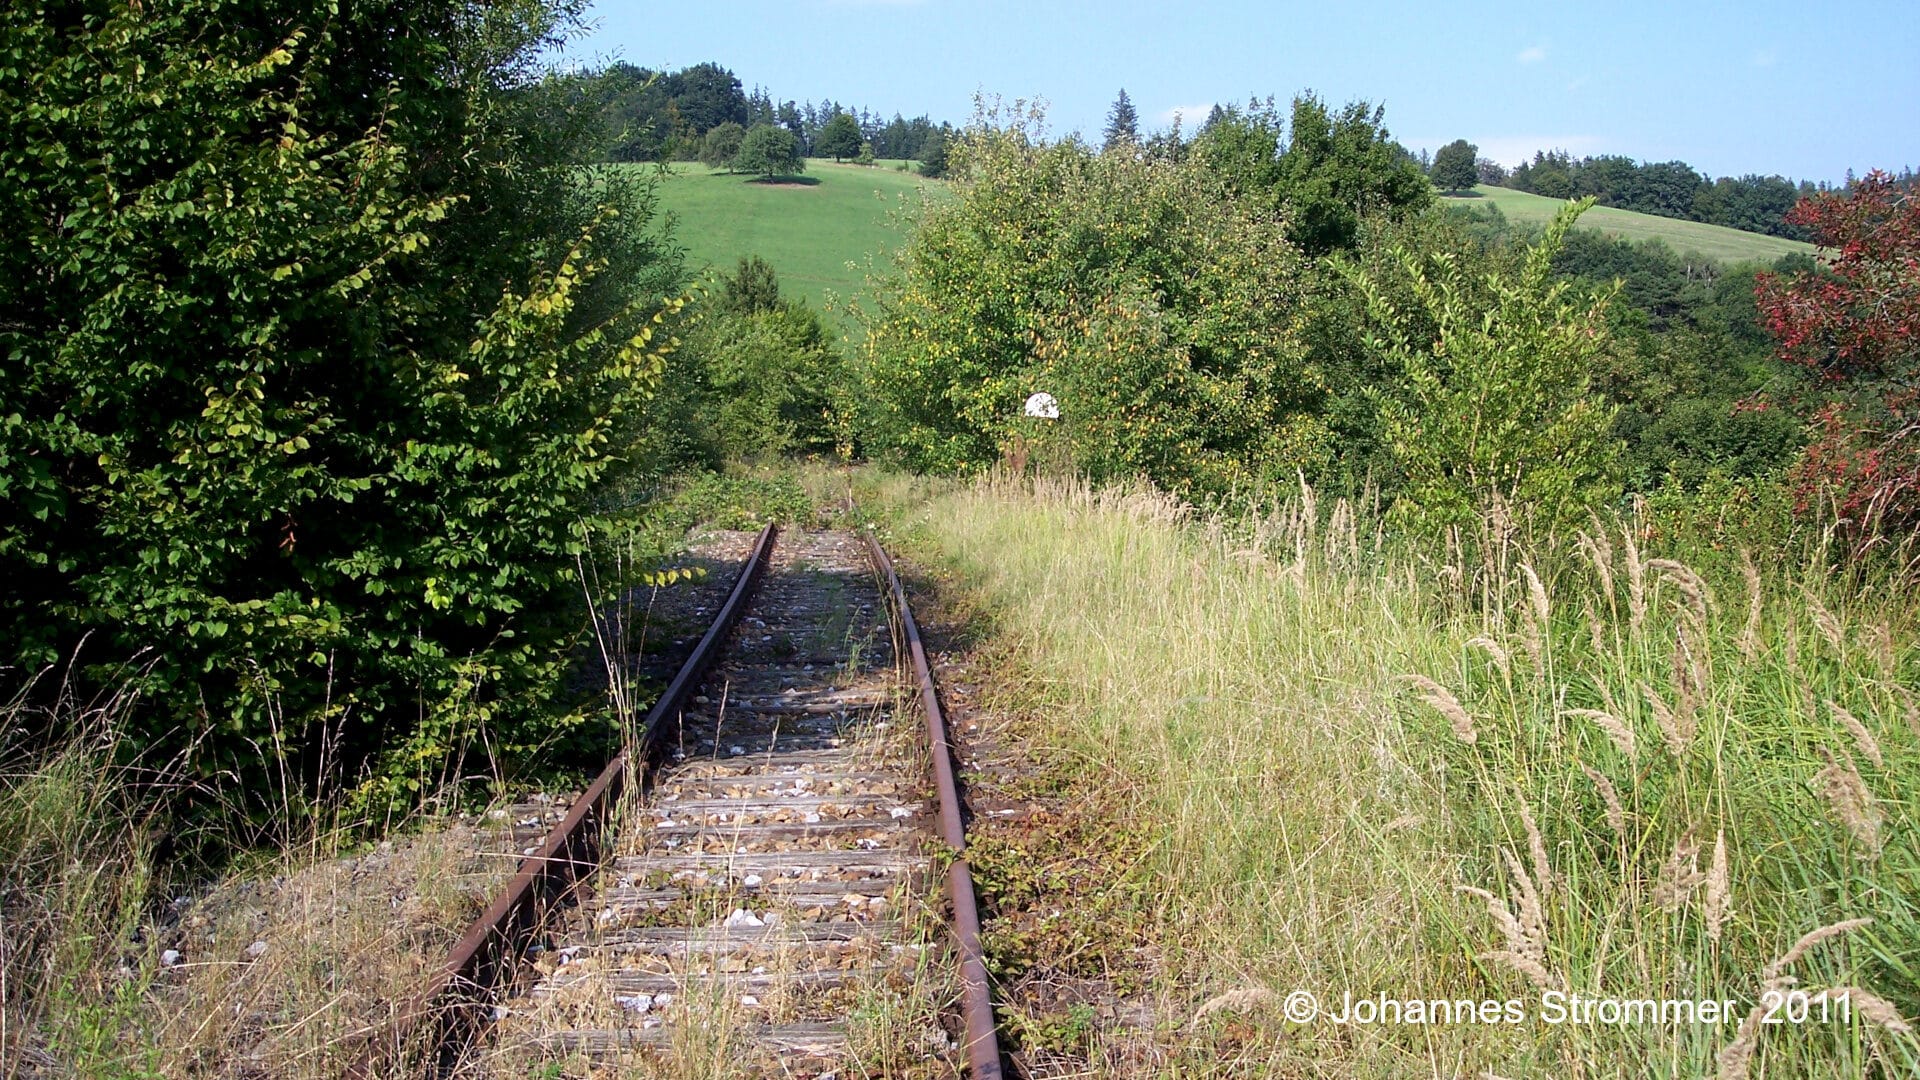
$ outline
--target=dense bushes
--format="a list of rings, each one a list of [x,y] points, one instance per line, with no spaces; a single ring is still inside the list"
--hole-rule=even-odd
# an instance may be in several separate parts
[[[1221,116],[1184,157],[1092,150],[1071,139],[1046,145],[1021,125],[978,127],[956,151],[955,197],[926,208],[881,299],[863,372],[873,411],[862,418],[874,441],[921,469],[964,469],[1030,453],[1096,478],[1142,475],[1165,487],[1208,498],[1307,479],[1383,484],[1411,510],[1437,523],[1456,521],[1490,496],[1546,500],[1571,513],[1617,492],[1616,446],[1608,430],[1612,411],[1586,393],[1606,338],[1602,307],[1577,303],[1550,271],[1565,225],[1532,255],[1491,258],[1445,221],[1389,199],[1402,165],[1388,153],[1305,154],[1326,125],[1314,123],[1288,143],[1268,119]],[[1321,203],[1329,190],[1378,191],[1369,227],[1315,235],[1323,250],[1354,248],[1348,258],[1308,260],[1292,240],[1292,216]],[[1056,423],[1021,417],[1022,399],[1044,389],[1062,402]],[[1377,112],[1348,117],[1380,140]],[[1304,98],[1295,118],[1319,116]]]
[[[142,673],[149,710],[137,720],[139,742],[189,750],[197,773],[250,776],[277,755],[311,769],[325,731],[348,760],[386,746],[385,782],[404,791],[479,723],[498,745],[525,743],[524,721],[552,680],[588,494],[618,461],[623,425],[661,373],[677,263],[650,236],[647,190],[619,183],[589,190],[572,170],[591,122],[535,83],[535,60],[573,18],[564,4],[464,5],[425,0],[245,7],[192,0],[170,6],[30,4],[0,14],[12,52],[0,65],[0,108],[13,118],[0,142],[0,206],[16,234],[0,255],[1,492],[19,510],[0,523],[0,662],[28,670],[78,655],[84,681]]]
[[[1418,311],[1409,315],[1376,273],[1335,261],[1364,294],[1377,331],[1368,345],[1388,360],[1390,378],[1372,390],[1386,446],[1403,482],[1399,508],[1435,525],[1462,525],[1498,501],[1527,505],[1542,521],[1576,522],[1617,495],[1617,444],[1610,433],[1613,409],[1590,396],[1594,360],[1604,346],[1605,312],[1611,293],[1579,295],[1566,280],[1554,281],[1551,262],[1587,202],[1564,209],[1512,274],[1493,272],[1476,279],[1454,256],[1432,257],[1402,248],[1393,251]]]
[[[782,298],[775,271],[759,257],[746,257],[688,314],[686,339],[676,355],[674,379],[647,408],[645,428],[635,434],[648,485],[666,484],[673,473],[688,469],[715,470],[731,459],[836,451],[849,436],[841,412],[848,402],[843,361],[821,316],[802,300]]]
[[[1790,221],[1807,229],[1832,259],[1821,272],[1763,278],[1759,302],[1768,330],[1777,338],[1780,358],[1804,371],[1839,398],[1819,411],[1815,441],[1799,473],[1799,492],[1803,502],[1830,500],[1858,546],[1869,547],[1886,538],[1909,539],[1920,530],[1920,353],[1920,197],[1887,174],[1875,171],[1847,192],[1823,194],[1797,205]]]
[[[1629,493],[1688,493],[1778,482],[1799,461],[1804,507],[1825,496],[1866,540],[1883,534],[1858,522],[1904,523],[1919,485],[1909,451],[1912,270],[1899,261],[1913,212],[1889,182],[1815,202],[1798,218],[1844,254],[1830,272],[1797,255],[1773,268],[1795,283],[1765,288],[1768,325],[1754,303],[1759,267],[1725,267],[1558,224],[1532,245],[1497,215],[1465,215],[1398,196],[1404,169],[1374,110],[1353,107],[1335,116],[1304,95],[1286,127],[1270,107],[1219,111],[1189,144],[1163,138],[1145,152],[1126,142],[1099,154],[1074,139],[1044,141],[1030,115],[1009,123],[987,115],[953,150],[953,198],[925,208],[875,306],[859,395],[843,411],[869,448],[893,453],[915,469],[960,470],[1031,459],[1098,478],[1139,475],[1184,494],[1215,498],[1300,479],[1346,492],[1377,491],[1398,505],[1398,520],[1436,526],[1465,521],[1494,497],[1533,504],[1537,522],[1569,524]],[[1061,399],[1057,423],[1019,416],[1022,399],[1042,389]],[[1810,452],[1807,417],[1824,423]]]
[[[1286,314],[1295,299],[1300,259],[1285,237],[1285,219],[1227,195],[1219,180],[1199,164],[1152,160],[1130,153],[1096,153],[1074,139],[1043,145],[1028,126],[983,129],[951,151],[952,168],[963,178],[953,199],[928,205],[897,262],[900,276],[876,298],[863,374],[867,411],[861,419],[877,447],[897,452],[916,469],[956,469],[985,465],[1023,436],[1093,476],[1144,474],[1171,488],[1221,490],[1323,439],[1302,405],[1318,391]],[[1021,401],[1040,390],[1061,401],[1061,420],[1043,430],[1021,416]]]

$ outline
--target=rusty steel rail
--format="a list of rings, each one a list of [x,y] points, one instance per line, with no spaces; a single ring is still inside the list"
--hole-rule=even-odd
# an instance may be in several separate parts
[[[635,771],[643,780],[664,751],[666,736],[677,727],[679,716],[750,597],[769,560],[778,528],[770,523],[762,530],[723,607],[647,717],[638,745],[616,755],[522,864],[503,891],[465,931],[431,980],[388,1026],[374,1033],[347,1072],[349,1080],[371,1080],[390,1075],[413,1049],[432,1071],[451,1069],[490,1018],[493,993],[512,976],[515,961],[555,910],[572,900],[576,890],[598,869],[601,837]],[[632,768],[630,754],[640,753],[640,769]]]
[[[941,838],[954,850],[947,874],[948,891],[953,910],[954,935],[960,962],[962,1012],[966,1031],[966,1052],[973,1080],[1001,1080],[1002,1066],[981,939],[978,912],[971,874],[965,855],[965,829],[954,766],[952,746],[924,645],[900,579],[886,553],[870,531],[865,536],[872,561],[886,581],[909,648],[923,706],[940,805]]]

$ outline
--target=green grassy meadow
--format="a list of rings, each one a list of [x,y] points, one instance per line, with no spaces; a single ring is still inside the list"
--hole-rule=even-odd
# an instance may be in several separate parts
[[[798,183],[763,184],[745,176],[711,171],[700,165],[677,164],[658,188],[662,209],[676,216],[674,237],[687,248],[690,268],[730,270],[742,255],[760,255],[776,269],[784,292],[801,297],[846,325],[845,300],[864,291],[867,256],[883,267],[902,237],[889,223],[891,213],[926,188],[939,189],[942,185],[885,163],[870,167],[811,159]]]
[[[1773,260],[1790,253],[1812,254],[1816,249],[1810,244],[1702,223],[1678,220],[1597,205],[1582,216],[1581,225],[1634,241],[1658,238],[1679,253],[1691,253],[1722,263]],[[1464,207],[1497,206],[1508,219],[1516,224],[1544,226],[1564,204],[1559,200],[1503,188],[1480,185],[1470,195],[1442,196],[1444,204]]]

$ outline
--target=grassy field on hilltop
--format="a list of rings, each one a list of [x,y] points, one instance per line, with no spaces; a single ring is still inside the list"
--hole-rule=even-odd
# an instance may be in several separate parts
[[[1658,238],[1679,253],[1693,253],[1723,263],[1773,260],[1790,253],[1814,253],[1814,247],[1806,243],[1732,229],[1722,226],[1679,220],[1598,205],[1581,217],[1580,225],[1635,241]],[[1467,207],[1496,205],[1509,220],[1517,224],[1544,226],[1563,204],[1560,200],[1503,188],[1480,185],[1470,195],[1442,196],[1444,204]]]
[[[884,264],[887,252],[901,241],[887,219],[903,197],[914,198],[926,186],[940,187],[911,171],[809,160],[806,174],[793,184],[766,184],[738,174],[716,173],[698,165],[678,164],[658,189],[662,208],[678,218],[674,237],[688,249],[690,268],[730,270],[741,255],[760,255],[777,270],[783,289],[825,311],[829,292],[839,299],[833,314],[844,324],[844,300],[864,290],[866,256],[873,253]]]

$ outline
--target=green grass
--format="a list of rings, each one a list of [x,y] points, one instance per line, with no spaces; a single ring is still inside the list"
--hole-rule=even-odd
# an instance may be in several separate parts
[[[880,268],[889,265],[887,253],[901,243],[902,235],[889,225],[889,215],[906,199],[917,198],[924,187],[939,191],[941,184],[892,168],[896,161],[869,167],[813,159],[797,185],[765,184],[737,174],[716,173],[697,165],[677,165],[658,189],[662,208],[676,216],[675,237],[688,251],[690,268],[730,271],[741,256],[758,255],[775,267],[785,294],[801,297],[846,325],[845,301],[863,292],[869,254]]]
[[[1680,254],[1690,253],[1725,264],[1750,261],[1770,262],[1789,253],[1812,254],[1816,249],[1810,244],[1707,224],[1679,220],[1597,205],[1581,217],[1581,225],[1634,241],[1660,239]],[[1558,200],[1519,191],[1483,185],[1475,188],[1472,195],[1442,196],[1443,204],[1464,207],[1497,206],[1511,223],[1543,227],[1564,204]]]
[[[1384,537],[1366,511],[1305,499],[1262,518],[1204,521],[1163,495],[1000,479],[928,494],[866,481],[861,504],[905,503],[892,522],[986,601],[994,633],[1030,676],[1010,693],[1062,759],[1084,762],[1087,789],[1128,803],[1104,831],[1136,845],[1130,905],[1111,916],[1137,925],[1159,968],[1148,992],[1161,1037],[1146,1050],[1103,1028],[1090,1059],[1153,1061],[1133,1076],[1738,1076],[1742,1039],[1758,1038],[1753,1077],[1916,1075],[1920,1043],[1893,1023],[1854,1018],[1778,1028],[1741,1025],[1768,986],[1865,987],[1911,1018],[1920,1008],[1919,705],[1912,696],[1917,633],[1905,603],[1779,556],[1744,574],[1731,551],[1667,540],[1643,518],[1593,529],[1578,553],[1489,542],[1483,558]],[[1362,1030],[1287,1021],[1276,1006],[1295,988],[1334,1006],[1342,996],[1522,1001],[1519,1024],[1383,1024]],[[1551,1024],[1543,995],[1551,988],[1596,997],[1737,1001],[1729,1021],[1661,1025]],[[1253,1012],[1203,1020],[1203,998]],[[1859,917],[1817,942],[1795,942],[1816,928]],[[1092,813],[1106,801],[1069,790],[1064,797]],[[990,948],[1021,944],[990,924]]]

